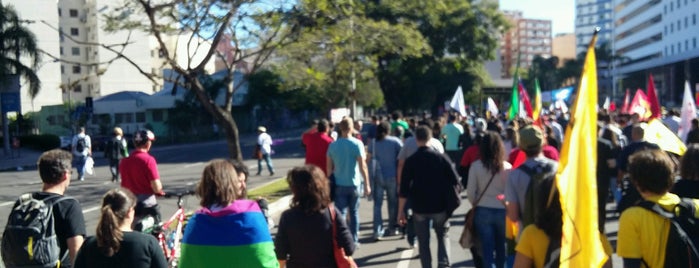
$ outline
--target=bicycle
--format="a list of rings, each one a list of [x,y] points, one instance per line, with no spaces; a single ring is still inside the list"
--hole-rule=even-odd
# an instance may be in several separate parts
[[[168,198],[177,197],[177,209],[170,218],[166,221],[155,224],[148,228],[144,228],[143,232],[152,234],[156,237],[170,267],[177,267],[180,254],[180,247],[186,215],[183,203],[183,198],[189,195],[193,195],[195,191],[186,191],[184,192],[174,192],[166,193],[161,197]],[[171,226],[173,223],[177,224],[172,229]]]

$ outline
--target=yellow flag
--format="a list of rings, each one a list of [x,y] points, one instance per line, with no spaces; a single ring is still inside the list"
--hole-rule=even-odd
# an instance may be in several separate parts
[[[676,154],[682,156],[686,152],[687,148],[680,138],[666,126],[657,118],[652,118],[645,127],[644,132],[644,140],[658,145],[662,150]]]
[[[561,267],[601,267],[608,257],[604,251],[600,238],[598,222],[596,172],[597,146],[597,102],[598,95],[596,65],[594,48],[597,38],[596,32],[589,45],[581,77],[576,99],[571,110],[571,115],[562,148],[559,167],[556,176],[556,180],[560,195],[560,199],[563,212],[563,232],[560,261]]]

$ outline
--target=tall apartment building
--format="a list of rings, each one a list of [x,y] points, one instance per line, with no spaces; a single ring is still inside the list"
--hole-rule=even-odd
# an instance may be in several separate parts
[[[110,46],[121,53],[146,71],[151,71],[154,66],[152,58],[157,56],[154,42],[147,33],[126,31],[108,32],[104,30],[105,22],[102,17],[103,12],[112,12],[120,2],[105,0],[58,0],[59,29],[63,33],[60,37],[61,72],[63,88],[63,100],[83,102],[86,97],[98,97],[122,91],[138,91],[150,94],[159,89],[154,83],[139,73],[135,67],[123,58],[114,60],[118,55],[99,44]],[[130,43],[122,48],[118,44]]]
[[[613,17],[612,0],[576,0],[576,5],[575,33],[577,42],[576,49],[576,53],[581,53],[585,51],[594,33],[595,27],[600,27],[601,29],[598,35],[597,45],[612,41],[613,29]]]
[[[528,68],[536,55],[546,58],[550,57],[552,52],[552,31],[551,20],[528,19],[524,18],[521,11],[503,11],[514,27],[504,35],[501,41],[500,49],[503,77],[511,77],[513,69],[516,65],[519,56],[520,68]]]
[[[55,5],[46,5],[46,0],[25,0],[21,1],[13,1],[12,3],[21,19],[27,22],[25,25],[34,34],[37,39],[38,48],[53,55],[59,55],[59,36],[57,31],[49,26],[52,25],[58,26],[59,20]],[[28,87],[22,80],[20,97],[22,113],[25,113],[40,110],[42,106],[60,104],[62,99],[60,87],[61,83],[60,64],[49,57],[43,56],[36,71],[41,81],[41,88],[38,94],[34,100],[28,97]],[[26,58],[21,60],[26,64],[29,64]]]
[[[685,81],[689,81],[693,87],[699,80],[699,48],[696,43],[699,36],[699,26],[696,21],[699,11],[699,0],[657,0],[653,1],[613,0],[615,13],[614,20],[615,27],[614,48],[615,54],[624,58],[614,69],[615,84],[618,97],[624,88],[647,88],[647,75],[652,74],[656,83],[656,88],[662,105],[680,106]]]

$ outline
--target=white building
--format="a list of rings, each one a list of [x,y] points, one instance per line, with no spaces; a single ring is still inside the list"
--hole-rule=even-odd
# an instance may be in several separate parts
[[[625,88],[647,88],[647,78],[649,74],[653,74],[661,105],[676,106],[681,100],[684,81],[689,80],[692,85],[699,81],[696,75],[699,74],[699,48],[696,41],[699,36],[699,26],[696,21],[699,11],[699,1],[693,0],[624,1],[620,0],[614,0],[614,20],[615,24],[614,39],[614,51],[616,55],[624,56],[624,60],[615,69],[614,74],[618,93]]]
[[[24,25],[36,35],[38,48],[54,55],[59,55],[59,33],[48,25],[59,25],[58,13],[56,11],[56,6],[50,5],[46,5],[46,0],[25,0],[12,2],[21,20],[29,21]],[[37,74],[41,81],[41,88],[39,93],[33,101],[29,96],[28,91],[28,86],[23,80],[21,83],[21,107],[23,113],[40,110],[43,105],[53,105],[62,103],[60,85],[61,83],[60,64],[49,57],[43,56],[37,70]],[[24,59],[23,62],[28,65],[30,63]]]

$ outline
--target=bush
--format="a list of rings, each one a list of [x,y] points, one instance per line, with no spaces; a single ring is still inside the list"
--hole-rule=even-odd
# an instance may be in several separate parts
[[[21,147],[42,151],[45,151],[61,147],[60,146],[60,140],[59,136],[54,135],[50,134],[43,134],[41,135],[28,135],[20,137]]]

